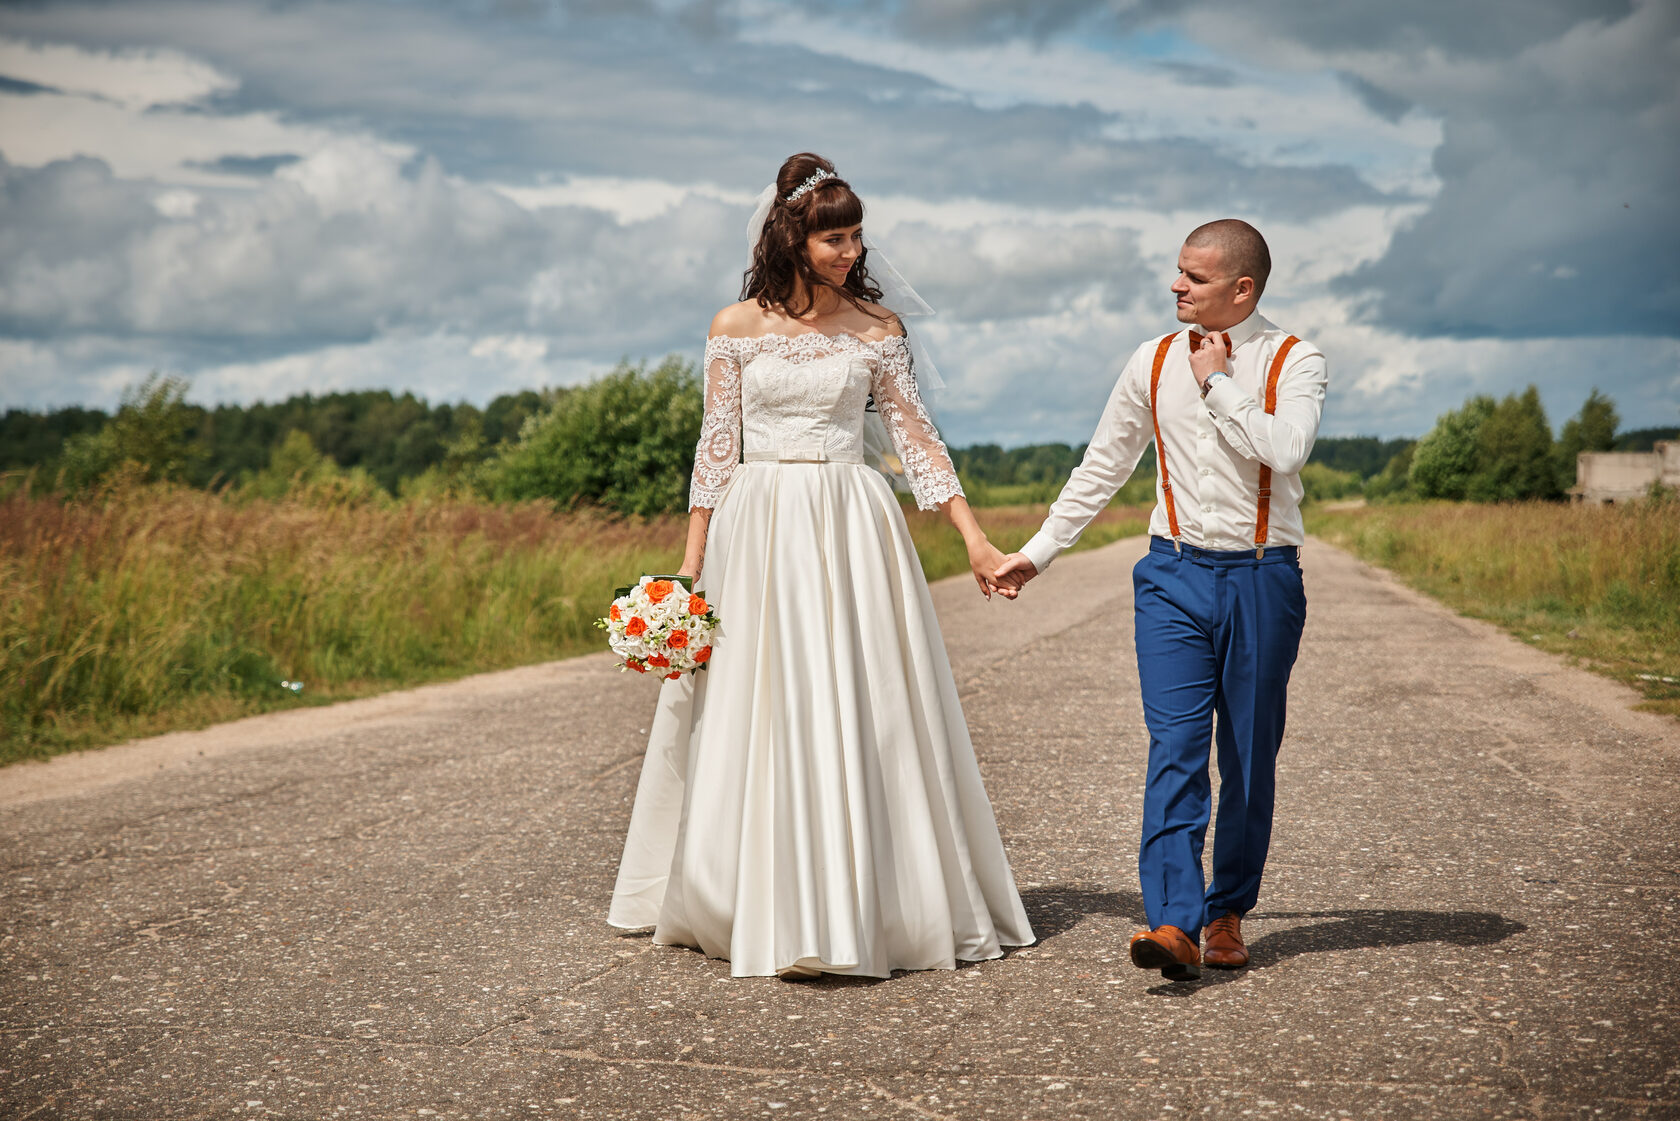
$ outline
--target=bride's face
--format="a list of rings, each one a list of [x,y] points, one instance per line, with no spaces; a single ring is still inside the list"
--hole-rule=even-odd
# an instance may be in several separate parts
[[[809,262],[818,275],[829,279],[837,286],[843,285],[851,269],[863,252],[862,225],[818,231],[809,235],[806,241],[806,254]]]

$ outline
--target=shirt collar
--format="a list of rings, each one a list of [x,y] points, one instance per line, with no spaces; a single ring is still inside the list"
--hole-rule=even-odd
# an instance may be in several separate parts
[[[1229,336],[1233,351],[1241,347],[1244,343],[1262,333],[1267,326],[1266,322],[1256,309],[1244,320],[1223,332]],[[1211,333],[1198,323],[1193,328],[1197,333],[1205,335]]]

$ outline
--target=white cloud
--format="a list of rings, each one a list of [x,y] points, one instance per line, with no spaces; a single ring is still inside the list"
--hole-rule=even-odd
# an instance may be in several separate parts
[[[1415,433],[1471,391],[1507,392],[1535,379],[1560,422],[1606,368],[1601,347],[1631,348],[1624,385],[1601,382],[1632,416],[1674,421],[1680,329],[1647,311],[1662,338],[1641,342],[1601,304],[1568,291],[1628,296],[1621,266],[1582,250],[1630,218],[1650,241],[1673,224],[1662,146],[1634,142],[1679,128],[1664,54],[1675,40],[1656,3],[1584,19],[1577,0],[1470,13],[1446,2],[1385,8],[1383,34],[1280,0],[1188,0],[1185,10],[1070,2],[1046,23],[1000,2],[915,10],[952,31],[931,43],[908,15],[826,17],[785,6],[722,6],[705,39],[691,10],[654,21],[610,7],[520,21],[427,6],[164,1],[142,5],[40,5],[9,10],[0,74],[59,92],[0,91],[0,404],[109,403],[152,367],[194,374],[196,396],[225,400],[367,385],[468,399],[602,371],[620,357],[696,356],[710,314],[738,292],[747,205],[782,155],[812,145],[834,157],[867,200],[870,230],[941,313],[923,324],[951,387],[934,404],[953,441],[1085,440],[1119,365],[1136,344],[1175,325],[1165,292],[1183,233],[1217,212],[1250,217],[1268,233],[1277,263],[1265,310],[1332,353],[1330,432]],[[1506,334],[1534,333],[1536,321],[1610,333],[1602,342],[1441,338],[1440,310],[1491,308]],[[1336,279],[1354,271],[1388,302],[1380,320]],[[1626,186],[1629,210],[1604,218],[1598,196]],[[1108,11],[1120,29],[1080,38]]]
[[[115,51],[92,51],[57,43],[34,44],[0,36],[0,72],[12,78],[72,94],[85,95],[111,101],[132,110],[194,102],[239,88],[238,79],[199,59],[171,49],[137,48]]]
[[[924,77],[979,106],[1001,108],[1019,105],[1092,106],[1117,118],[1105,131],[1115,139],[1129,141],[1196,137],[1253,161],[1299,166],[1326,162],[1354,164],[1383,190],[1428,194],[1437,186],[1428,158],[1440,138],[1439,121],[1424,113],[1409,113],[1392,120],[1374,111],[1327,70],[1310,73],[1265,70],[1234,56],[1183,48],[1195,58],[1176,66],[1155,57],[1122,54],[1078,41],[1011,40],[963,45],[902,39],[884,22],[873,26],[854,12],[825,18],[783,5],[761,5],[742,21],[745,41],[819,47],[823,52]]]
[[[668,212],[692,196],[702,197],[737,205],[750,205],[754,197],[750,192],[732,191],[711,183],[682,184],[647,178],[627,178],[574,175],[557,182],[528,186],[497,183],[493,187],[526,209],[537,210],[552,207],[584,207],[610,213],[621,225],[646,220]]]

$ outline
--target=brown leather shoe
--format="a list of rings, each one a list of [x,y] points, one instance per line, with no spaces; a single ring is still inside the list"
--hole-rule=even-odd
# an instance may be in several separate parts
[[[1160,970],[1163,977],[1174,981],[1195,979],[1201,976],[1200,964],[1201,958],[1196,945],[1181,929],[1170,925],[1164,925],[1151,931],[1135,933],[1130,942],[1130,954],[1133,964],[1140,968]]]
[[[1207,966],[1225,969],[1241,968],[1249,963],[1249,953],[1242,939],[1240,927],[1240,916],[1234,912],[1228,912],[1207,925],[1204,932],[1205,944],[1202,959]]]

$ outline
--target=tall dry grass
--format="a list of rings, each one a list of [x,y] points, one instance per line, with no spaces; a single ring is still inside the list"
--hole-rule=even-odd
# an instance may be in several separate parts
[[[363,694],[408,683],[559,657],[598,645],[591,622],[625,573],[667,569],[680,556],[683,526],[679,520],[622,521],[587,515],[558,515],[538,503],[506,506],[466,502],[319,507],[284,501],[241,504],[187,489],[127,488],[95,504],[71,504],[14,493],[0,503],[0,626],[5,680],[0,685],[0,760],[21,758],[313,700]],[[301,696],[282,688],[281,681],[303,681]]]
[[[565,656],[602,647],[602,634],[591,625],[616,588],[644,571],[670,571],[680,560],[687,518],[622,519],[555,512],[546,505],[442,501],[378,504],[352,498],[244,502],[180,487],[121,486],[96,501],[71,503],[13,488],[0,507],[0,763],[255,713]],[[906,513],[930,580],[967,570],[962,541],[938,513]],[[1017,548],[1037,528],[1042,506],[979,511],[981,520],[1004,549]],[[1086,533],[1085,548],[1143,529],[1135,514],[1111,509]],[[281,682],[303,682],[301,695],[282,687]]]
[[[1466,614],[1496,622],[1527,642],[1578,659],[1583,665],[1632,684],[1648,698],[1641,707],[1680,716],[1680,504],[1652,500],[1615,506],[1428,503],[1342,509],[1318,508],[1307,511],[1308,530],[1392,571],[1407,583]]]

